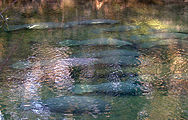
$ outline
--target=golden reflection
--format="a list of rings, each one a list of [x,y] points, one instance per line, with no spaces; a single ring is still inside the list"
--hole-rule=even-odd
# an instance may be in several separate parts
[[[126,4],[127,7],[132,7],[136,5],[137,1],[138,0],[128,0],[128,2]]]
[[[163,23],[156,19],[152,19],[152,20],[147,21],[147,24],[153,28],[159,30],[165,29],[169,27],[168,26],[164,24]]]
[[[185,86],[186,82],[186,77],[185,77],[188,70],[187,63],[188,65],[188,61],[187,59],[183,54],[185,51],[182,47],[185,43],[181,41],[176,39],[172,39],[173,42],[169,43],[167,47],[169,48],[167,49],[162,49],[155,47],[148,50],[147,49],[147,54],[145,55],[140,56],[141,63],[140,67],[139,65],[140,70],[139,74],[142,75],[148,74],[154,76],[154,77],[155,78],[148,82],[152,82],[155,89],[157,89],[152,94],[151,103],[147,108],[146,106],[146,110],[149,115],[146,119],[151,120],[158,118],[159,119],[181,119],[181,116],[183,109],[181,105],[181,95],[188,92]],[[160,26],[160,22],[153,22],[151,24]],[[161,94],[161,91],[166,93],[166,95]],[[147,82],[147,77],[146,80]]]
[[[179,119],[177,120],[181,119],[180,115],[181,115],[180,111],[181,107],[179,99],[175,96],[167,95],[169,96],[162,96],[159,94],[155,93],[154,99],[153,97],[150,107],[151,108],[147,111],[151,114],[150,115],[148,118],[150,120],[155,120],[157,119],[162,120],[175,119]]]
[[[135,24],[141,26],[155,29],[156,30],[164,30],[169,28],[169,25],[165,23],[162,23],[164,22],[154,18],[151,18],[142,16],[138,18],[132,18],[132,22],[133,20]],[[145,32],[148,32],[148,29],[146,29]],[[145,15],[145,12],[141,12],[144,13]],[[142,29],[144,29],[143,27]]]
[[[164,77],[165,78],[162,82],[163,84],[158,84],[164,86],[164,82],[166,82],[167,89],[168,95],[166,96],[161,96],[159,93],[158,97],[154,97],[152,108],[158,108],[155,110],[151,110],[151,119],[153,119],[157,117],[157,116],[161,116],[160,120],[161,119],[181,119],[180,115],[181,116],[183,109],[181,105],[181,95],[188,92],[185,86],[186,82],[186,71],[188,71],[188,66],[187,68],[188,61],[186,57],[182,54],[185,50],[181,47],[183,43],[175,39],[172,40],[174,41],[173,43],[169,43],[168,48],[169,48],[167,54],[168,56],[166,60],[171,62],[168,62],[168,65],[162,67],[161,72],[162,73],[165,75],[161,76],[160,77],[160,78]],[[156,102],[155,100],[156,98]]]
[[[75,1],[73,0],[60,0],[60,4],[61,8],[68,7],[73,8],[75,5]]]
[[[173,74],[172,75],[170,78],[170,84],[171,90],[169,90],[169,93],[177,95],[181,95],[181,93],[185,90],[183,86],[182,85],[184,82],[185,84],[185,79],[183,79],[188,70],[188,65],[187,67],[188,61],[188,59],[184,57],[182,53],[186,50],[183,50],[183,48],[179,49],[179,46],[183,46],[181,45],[185,43],[180,43],[176,45],[173,45],[169,46],[169,49],[171,54],[170,58],[171,60],[170,69]]]
[[[96,8],[99,10],[103,5],[104,4],[104,0],[95,0],[96,4]]]
[[[40,4],[38,8],[39,14],[43,15],[41,14],[44,14],[44,11],[41,5]]]
[[[141,61],[141,65],[139,65],[139,71],[140,69],[139,74],[143,75],[146,74],[154,75],[155,76],[161,74],[162,71],[160,70],[163,68],[162,64],[162,60],[158,58],[158,56],[160,53],[157,54],[153,52],[151,52],[151,54],[153,53],[153,56],[149,56],[149,55],[146,56],[142,55],[144,56],[139,56],[139,60]]]

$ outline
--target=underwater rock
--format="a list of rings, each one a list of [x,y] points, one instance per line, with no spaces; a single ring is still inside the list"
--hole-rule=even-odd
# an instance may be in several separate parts
[[[104,112],[109,112],[110,109],[110,105],[106,102],[100,99],[96,99],[91,97],[81,96],[61,96],[63,97],[52,98],[42,101],[43,104],[47,107],[48,107],[51,112],[64,113],[71,113],[76,114],[85,113],[89,113],[96,114]]]
[[[103,19],[94,19],[92,20],[76,21],[72,22],[62,23],[51,22],[35,23],[31,24],[17,25],[10,25],[6,28],[4,28],[6,32],[7,31],[12,31],[24,29],[49,29],[62,28],[64,29],[77,26],[80,25],[90,25],[105,24],[114,24],[119,23],[119,22],[115,20]]]
[[[121,49],[117,49],[113,50],[107,50],[98,52],[86,53],[73,54],[72,56],[81,57],[92,57],[97,58],[95,57],[99,58],[97,57],[101,58],[99,57],[112,56],[139,56],[140,54],[137,50],[133,50]]]
[[[72,92],[76,94],[93,93],[102,93],[116,95],[120,94],[125,95],[141,95],[144,91],[144,87],[142,86],[141,85],[138,81],[128,81],[124,82],[114,82],[104,83],[96,85],[77,85],[73,86],[72,91]]]
[[[58,43],[62,46],[71,46],[86,45],[90,46],[105,45],[114,45],[119,46],[130,45],[134,45],[130,42],[121,40],[110,38],[100,38],[96,39],[82,40],[81,41],[75,40],[65,40]]]

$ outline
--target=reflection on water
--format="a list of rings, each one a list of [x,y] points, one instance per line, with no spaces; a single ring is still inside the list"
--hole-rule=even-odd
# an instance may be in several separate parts
[[[157,2],[151,1],[152,5],[148,5],[134,1],[93,0],[86,1],[82,0],[38,1],[33,0],[32,2],[19,1],[1,14],[6,18],[9,18],[8,24],[11,29],[7,30],[4,21],[0,21],[2,25],[0,35],[0,119],[73,119],[97,119],[101,120],[108,119],[144,120],[167,119],[180,119],[184,120],[188,119],[187,100],[187,95],[188,91],[187,87],[188,65],[187,67],[188,43],[187,4],[165,4],[161,1]],[[8,6],[5,1],[0,1],[1,10]],[[29,24],[37,27],[28,28]]]

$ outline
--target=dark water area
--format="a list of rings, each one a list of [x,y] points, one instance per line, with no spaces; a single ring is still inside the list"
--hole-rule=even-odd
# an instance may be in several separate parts
[[[11,5],[12,1],[7,1],[1,0],[0,5],[1,16],[0,23],[0,120],[79,120],[171,120],[188,120],[188,114],[188,35],[188,5],[186,1],[177,3],[170,0],[166,4],[162,0],[155,2],[154,0],[137,2],[136,0],[105,0],[101,1],[95,0],[55,0],[39,1],[35,0],[31,1],[18,1]]]

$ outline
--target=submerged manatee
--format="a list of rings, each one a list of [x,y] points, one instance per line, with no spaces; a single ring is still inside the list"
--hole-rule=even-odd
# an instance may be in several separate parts
[[[17,69],[23,69],[30,68],[35,64],[29,61],[19,61],[11,65],[12,68]]]
[[[84,53],[74,54],[71,56],[82,57],[94,57],[97,58],[95,57],[99,58],[98,57],[113,56],[139,56],[140,54],[138,51],[134,50],[121,49],[117,49],[115,50],[107,50],[98,52],[88,53]]]
[[[134,56],[103,56],[105,57],[97,58],[72,58],[60,59],[44,60],[35,62],[31,62],[27,60],[25,61],[19,61],[11,65],[12,68],[17,69],[25,69],[30,68],[34,66],[36,67],[40,65],[40,66],[44,66],[57,63],[60,64],[71,67],[79,66],[83,66],[99,64],[117,64],[126,66],[128,65],[132,66],[135,65],[139,65],[140,63],[140,61]]]
[[[93,93],[103,93],[116,95],[120,94],[125,95],[141,95],[144,89],[144,88],[139,82],[135,81],[129,81],[125,82],[114,82],[104,83],[96,85],[76,85],[72,88],[72,92],[76,94]]]
[[[184,40],[174,39],[165,39],[161,40],[148,42],[144,42],[140,44],[139,45],[140,48],[151,48],[157,46],[166,46],[179,43],[181,44],[188,45],[188,41]]]
[[[121,40],[110,38],[100,38],[96,39],[82,40],[81,41],[77,40],[65,40],[58,43],[62,46],[73,46],[86,45],[90,46],[91,44],[91,46],[104,45],[114,45],[119,46],[130,45],[134,45],[130,42]]]
[[[119,26],[108,28],[104,28],[93,30],[93,32],[99,34],[99,33],[108,32],[124,32],[134,30],[136,30],[140,28],[139,26],[131,26],[121,25],[123,26]]]
[[[137,35],[127,36],[127,35],[123,37],[127,37],[129,40],[134,42],[135,43],[141,43],[151,41],[165,40],[168,39],[183,39],[181,40],[186,39],[188,38],[188,34],[182,33],[176,33],[164,32],[160,32],[162,33],[157,33],[146,35]]]
[[[106,56],[108,57],[103,57],[99,59],[97,63],[100,64],[98,63],[103,64],[116,64],[124,66],[130,66],[128,65],[132,66],[136,66],[141,64],[140,60],[136,57],[134,56]]]
[[[51,112],[64,113],[71,113],[75,114],[86,113],[90,113],[95,114],[104,112],[108,112],[110,109],[110,105],[106,102],[100,99],[96,99],[91,97],[81,96],[61,96],[63,97],[52,98],[42,101],[43,104],[47,107],[48,107]]]
[[[43,22],[45,23],[35,23],[31,24],[17,25],[10,25],[4,30],[7,31],[13,31],[25,29],[49,29],[60,28],[64,28],[64,24],[62,23],[47,22]]]
[[[120,22],[116,20],[104,19],[92,19],[94,20],[89,20],[79,21],[69,22],[65,24],[65,27],[73,27],[77,25],[90,25],[105,24],[116,24]]]
[[[43,66],[56,63],[57,62],[65,65],[71,67],[78,66],[91,65],[95,64],[98,59],[94,58],[67,58],[65,59],[60,59],[44,60],[35,62],[31,62],[26,60],[27,61],[19,61],[15,63],[12,65],[11,66],[12,68],[17,69],[23,69],[30,68],[35,65],[36,65],[37,62],[41,63],[39,65]]]
[[[119,23],[119,22],[115,20],[103,19],[95,19],[91,20],[77,21],[72,22],[62,23],[51,22],[35,23],[31,24],[17,25],[9,25],[6,29],[5,27],[5,31],[12,31],[24,29],[50,29],[61,28],[63,29],[73,27],[79,25],[90,25],[105,24],[114,24]]]
[[[161,32],[163,33],[158,33],[150,35],[150,38],[154,38],[165,39],[183,39],[188,38],[188,34],[180,33],[176,32],[172,33],[174,32],[169,33],[171,32]]]

